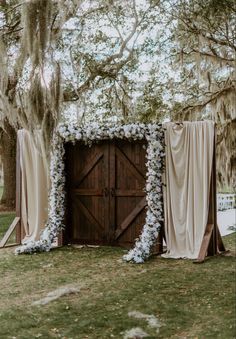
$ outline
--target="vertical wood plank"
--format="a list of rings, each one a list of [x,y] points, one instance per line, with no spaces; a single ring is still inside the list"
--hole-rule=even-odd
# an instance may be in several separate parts
[[[115,239],[116,221],[116,205],[117,199],[115,195],[116,187],[117,189],[116,181],[117,169],[116,158],[115,147],[116,149],[115,142],[116,141],[111,141],[113,142],[109,142],[109,151],[108,158],[109,156],[108,166],[109,166],[108,170],[109,180],[107,184],[108,184],[109,192],[109,203],[108,220],[109,220],[108,224],[109,232],[108,230],[109,236],[109,241],[112,245]]]
[[[214,214],[214,224],[212,240],[213,244],[213,255],[216,255],[218,252],[217,245],[218,241],[218,237],[217,232],[218,234],[217,217],[217,189],[216,170],[216,126],[214,129],[215,133],[214,134],[214,144],[213,163],[213,169],[212,167],[213,175],[213,202],[214,210],[213,208]]]
[[[218,254],[220,250],[225,251],[225,248],[218,228],[217,221],[217,200],[216,196],[217,192],[216,185],[216,128],[215,126],[214,141],[214,146],[213,155],[212,168],[211,179],[209,199],[209,206],[208,221],[205,232],[204,236],[199,254],[198,260],[195,262],[203,262],[206,255],[212,256]]]
[[[68,237],[69,229],[68,231],[69,226],[68,209],[68,194],[69,190],[68,173],[69,169],[68,168],[67,161],[69,154],[69,150],[67,146],[67,144],[64,145],[65,149],[64,163],[65,167],[65,185],[66,189],[65,202],[65,207],[64,222],[65,228],[62,232],[62,234],[63,234],[61,238],[62,242],[62,245],[66,245],[68,242]]]
[[[162,254],[163,252],[163,246],[164,230],[164,223],[161,223],[161,226],[160,231],[158,235],[155,247],[155,250],[156,254]]]
[[[16,243],[19,244],[20,244],[22,239],[23,239],[24,233],[23,235],[21,224],[22,226],[21,219],[21,189],[22,184],[20,159],[20,145],[19,140],[17,137],[17,141],[16,160],[16,207],[15,205],[16,211],[16,217],[19,218],[19,221],[16,227]]]
[[[213,157],[212,164],[211,183],[210,190],[209,207],[208,224],[212,224],[214,225],[208,249],[208,255],[212,256],[216,254],[217,254],[217,231],[218,233],[217,226],[217,212],[216,191],[216,130],[215,128],[214,138],[214,142]]]

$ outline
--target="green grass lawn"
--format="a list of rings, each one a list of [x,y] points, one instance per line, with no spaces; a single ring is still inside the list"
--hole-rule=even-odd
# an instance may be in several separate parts
[[[15,213],[11,212],[1,212],[0,215],[0,241],[11,224],[15,217]],[[11,243],[15,243],[15,234],[14,231],[10,238],[8,242]]]
[[[0,212],[0,241],[11,224],[14,219],[15,215],[15,213],[13,212]],[[14,231],[10,238],[8,242],[8,243],[13,244],[15,243],[15,234]],[[0,186],[0,201],[2,196],[3,190],[3,186]],[[0,337],[1,339],[1,335]]]
[[[122,249],[108,247],[79,249],[67,246],[50,252],[36,255],[14,256],[12,248],[0,250],[0,338],[15,338],[19,339],[38,338],[123,338],[125,331],[135,327],[140,327],[149,334],[148,338],[219,338],[226,339],[235,338],[235,259],[233,255],[215,257],[208,260],[203,264],[197,265],[188,260],[176,260],[154,257],[144,264],[137,265],[124,263],[120,259],[124,252]],[[31,306],[32,302],[46,296],[47,292],[68,284],[79,287],[81,292],[63,297],[44,306]],[[129,311],[137,311],[157,317],[161,323],[159,335],[154,328],[148,327],[146,320],[138,320],[128,316]],[[226,247],[235,250],[236,233],[224,237]]]

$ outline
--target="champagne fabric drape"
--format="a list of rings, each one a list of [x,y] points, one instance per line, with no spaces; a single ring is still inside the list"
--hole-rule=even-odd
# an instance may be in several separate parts
[[[42,143],[42,137],[40,131],[38,131],[37,135],[33,138],[29,132],[25,130],[18,130],[18,140],[20,148],[21,183],[21,216],[26,236],[21,243],[25,243],[32,240],[34,241],[39,239],[40,234],[46,223],[48,215],[47,209],[48,205],[48,190],[49,184],[47,166],[46,158],[43,152]]]
[[[169,123],[165,124],[166,160],[166,187],[164,196],[165,216],[165,228],[167,251],[163,256],[169,258],[184,258],[197,259],[208,218],[209,200],[210,185],[214,144],[214,123],[210,121],[202,122],[184,122],[181,124]]]

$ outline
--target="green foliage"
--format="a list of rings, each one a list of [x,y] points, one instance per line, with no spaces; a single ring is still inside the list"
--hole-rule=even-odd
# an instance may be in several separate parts
[[[195,1],[195,0],[189,2],[189,6],[192,6],[192,9],[195,9],[195,13],[200,19],[200,17],[205,19],[203,20],[212,20],[212,22],[216,25],[221,24],[220,20],[226,16],[231,16],[233,15],[233,11],[231,11],[235,8],[235,4],[234,0],[207,0],[203,2],[199,0]]]
[[[73,117],[77,121],[87,120],[154,121],[161,121],[166,117],[175,120],[192,120],[213,119],[223,126],[219,133],[224,136],[217,156],[221,163],[227,164],[226,170],[218,164],[221,174],[217,175],[222,186],[231,184],[227,178],[232,176],[235,159],[233,140],[234,128],[231,123],[235,116],[235,4],[233,0],[187,0],[97,1],[83,2],[70,0],[66,1],[53,1],[39,0],[23,2],[15,1],[6,1],[0,8],[3,22],[1,28],[0,60],[4,60],[0,65],[0,121],[7,117],[16,126],[32,129],[36,127],[43,130],[45,142],[49,148],[52,132],[59,120]],[[229,141],[225,142],[225,135],[230,135]],[[227,133],[229,123],[231,132]]]
[[[133,119],[141,114],[143,120],[151,120],[156,116],[170,115],[170,111],[187,106],[193,107],[200,101],[204,100],[211,90],[216,90],[217,81],[222,83],[222,79],[217,79],[215,70],[226,66],[224,61],[232,56],[233,36],[232,20],[234,13],[233,0],[220,0],[195,1],[175,0],[172,7],[167,0],[157,1],[144,0],[139,3],[119,1],[102,3],[95,1],[86,9],[73,1],[53,3],[50,1],[38,0],[11,8],[15,18],[22,12],[21,23],[24,27],[21,40],[23,51],[26,47],[35,67],[44,54],[44,64],[56,59],[62,70],[63,97],[69,110],[71,102],[76,101],[77,111],[82,113],[83,117],[90,119],[115,116],[125,119],[129,116]],[[30,75],[30,84],[33,88],[26,96],[34,96],[34,88],[35,76]],[[53,106],[59,107],[58,103],[54,106],[54,97],[46,95],[49,100],[44,104],[48,107]],[[154,91],[148,94],[149,82],[153,82]],[[40,64],[40,72],[44,73],[43,65]],[[171,66],[176,74],[170,74]],[[36,110],[35,116],[42,114]],[[54,119],[54,111],[50,119]],[[9,34],[10,39],[15,34]],[[60,53],[59,59],[56,53]],[[184,113],[184,119],[188,115]],[[219,61],[216,66],[215,60]]]
[[[153,122],[162,121],[166,114],[167,105],[163,103],[163,100],[161,91],[156,84],[155,79],[151,78],[145,85],[144,88],[143,93],[139,98],[137,101],[137,114],[139,117],[140,121],[141,121],[145,123]]]
[[[236,48],[235,41],[235,1],[231,0],[220,1],[216,0],[192,0],[188,1],[182,0],[174,0],[175,6],[169,7],[169,2],[163,0],[164,10],[168,15],[171,29],[169,37],[170,55],[170,64],[175,76],[171,77],[162,90],[169,94],[170,104],[169,108],[172,120],[202,120],[209,119],[217,122],[217,174],[218,186],[221,190],[225,186],[234,186],[236,175],[235,131],[235,52]]]
[[[12,222],[15,216],[15,214],[11,212],[0,212],[0,241],[8,229]],[[15,232],[13,232],[13,233],[9,239],[8,243],[15,243]],[[1,196],[1,190],[0,192],[0,198]]]
[[[226,85],[231,88],[226,92],[224,92],[224,101],[229,105],[224,113],[231,116],[231,95],[234,87],[232,82],[233,78],[235,55],[235,27],[234,23],[235,13],[235,9],[234,2],[230,0],[220,1],[216,0],[198,1],[188,1],[176,0],[176,6],[170,14],[176,19],[173,29],[173,52],[177,57],[174,65],[175,71],[179,68],[180,74],[180,81],[176,83],[176,92],[185,90],[186,94],[182,106],[184,107],[189,106],[188,112],[199,113],[203,116],[211,104],[213,110],[215,108],[214,117],[217,121],[217,114],[223,115],[221,104],[215,104],[221,100],[221,91]]]

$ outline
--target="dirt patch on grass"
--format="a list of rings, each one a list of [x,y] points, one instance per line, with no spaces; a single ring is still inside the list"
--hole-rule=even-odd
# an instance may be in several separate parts
[[[47,293],[46,297],[43,298],[35,301],[32,304],[32,306],[40,306],[45,305],[62,297],[67,295],[79,293],[80,289],[79,287],[71,286],[63,286],[61,287],[48,293]]]
[[[156,329],[156,333],[159,333],[159,329],[161,326],[161,325],[158,319],[154,315],[144,314],[138,311],[131,311],[133,312],[129,312],[128,315],[130,317],[132,317],[136,319],[142,319],[146,321],[149,327]]]
[[[133,328],[129,330],[127,330],[124,334],[123,338],[126,339],[139,339],[149,337],[149,336],[143,329],[139,327],[134,327],[136,328]]]

